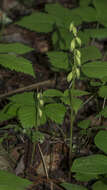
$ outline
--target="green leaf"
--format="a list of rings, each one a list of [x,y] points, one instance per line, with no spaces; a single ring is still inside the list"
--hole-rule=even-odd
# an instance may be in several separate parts
[[[29,181],[29,180],[21,178],[13,174],[6,171],[1,171],[0,169],[0,190],[24,190],[29,187],[29,186],[33,183]]]
[[[92,190],[107,190],[107,184],[102,182],[103,181],[98,181],[92,185]]]
[[[25,92],[21,94],[17,94],[13,96],[8,98],[10,100],[14,103],[17,104],[21,106],[31,106],[35,105],[34,94],[33,92]]]
[[[100,40],[103,39],[107,38],[107,28],[99,28],[97,29],[86,29],[84,30],[84,34],[86,34],[90,36],[90,38],[96,39],[95,38]]]
[[[24,106],[20,108],[18,112],[18,120],[19,118],[21,125],[24,127],[22,128],[28,129],[34,127],[36,127],[36,122],[37,124],[36,119],[36,110],[35,106]]]
[[[47,117],[53,121],[59,124],[63,124],[61,123],[63,122],[66,110],[65,106],[61,104],[57,103],[52,103],[54,104],[49,104],[45,106],[45,112]]]
[[[106,9],[107,5],[107,1],[105,0],[97,1],[99,0],[94,0],[93,2],[96,9],[96,14],[99,22],[105,25],[106,27],[107,25],[107,14]]]
[[[40,12],[40,13],[38,12],[36,12],[34,13],[29,16],[24,17],[19,21],[15,23],[30,30],[38,32],[46,32],[44,33],[51,32],[53,30],[53,26],[55,23],[55,18],[52,16],[45,13]]]
[[[97,62],[91,62],[83,65],[82,68],[83,73],[87,76],[93,78],[99,78],[100,79],[107,76],[107,62],[101,61],[103,62],[99,61],[95,61]]]
[[[45,7],[46,12],[50,13],[48,14],[54,16],[56,18],[56,22],[57,26],[61,26],[62,24],[62,27],[66,28],[68,31],[71,22],[73,21],[75,23],[75,27],[76,26],[81,24],[81,18],[78,17],[80,16],[73,14],[73,13],[70,9],[66,8],[65,8],[61,5],[57,3],[55,4],[47,4]],[[60,23],[59,21],[60,18]]]
[[[2,55],[1,53],[0,58],[0,63],[3,67],[8,68],[11,70],[14,70],[18,72],[22,72],[26,74],[33,75],[31,76],[35,77],[33,69],[31,64],[30,61],[26,60],[25,58],[19,57],[15,55],[7,55],[9,54]]]
[[[100,97],[105,98],[107,98],[107,86],[101,86],[99,89],[98,93]]]
[[[47,54],[50,61],[50,63],[53,67],[65,70],[68,70],[69,69],[69,65],[68,54],[63,52],[53,51],[52,52],[48,52]]]
[[[97,21],[96,12],[96,10],[95,9],[91,7],[87,7],[86,5],[86,7],[83,6],[76,8],[71,11],[76,15],[80,16],[81,20],[87,22],[92,22]]]
[[[63,183],[59,184],[63,187],[65,188],[63,189],[70,190],[87,190],[87,188],[83,187],[83,186],[69,183]]]
[[[52,89],[47,89],[49,90],[45,90],[43,93],[43,96],[52,97],[59,97],[63,96],[63,94],[60,90]]]
[[[87,119],[84,120],[79,122],[78,125],[79,127],[83,129],[87,129],[90,125],[91,124],[91,120]]]
[[[78,97],[86,95],[89,95],[89,92],[81,90],[75,89],[71,89],[71,91],[70,91],[72,95],[73,96]],[[64,96],[69,96],[69,90],[65,90],[64,92]]]
[[[103,151],[107,154],[107,131],[102,131],[104,130],[100,131],[99,131],[96,136],[95,135],[94,141],[97,147]]]
[[[77,181],[89,182],[88,181],[98,178],[97,177],[97,175],[93,174],[94,175],[90,174],[92,175],[89,174],[77,173],[76,172],[75,176],[74,176]]]
[[[35,49],[29,47],[29,46],[19,43],[12,43],[10,44],[0,44],[0,53],[7,53],[5,52],[10,53],[23,54],[33,50]]]
[[[84,32],[80,31],[78,33],[78,37],[81,39],[82,45],[87,45],[89,43],[90,37],[89,33]]]
[[[89,47],[81,48],[80,51],[82,56],[81,61],[82,59],[82,63],[93,60],[101,59],[102,57],[101,53],[100,53],[99,49],[94,46],[87,46]]]
[[[107,156],[102,155],[98,154],[94,155],[93,155],[79,158],[75,160],[74,160],[71,170],[73,172],[86,174],[89,175],[87,174],[91,175],[95,175],[106,174],[107,172]]]

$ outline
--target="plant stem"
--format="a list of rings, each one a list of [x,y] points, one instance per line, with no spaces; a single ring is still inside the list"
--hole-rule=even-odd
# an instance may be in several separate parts
[[[73,96],[71,90],[73,90],[75,87],[75,77],[72,82],[72,87],[73,88],[69,89],[69,93],[70,105],[70,140],[69,155],[69,181],[71,178],[71,168],[70,170],[72,163],[72,146],[73,142],[72,144],[73,130],[73,126],[75,117],[74,113],[73,104],[72,99],[73,101]]]

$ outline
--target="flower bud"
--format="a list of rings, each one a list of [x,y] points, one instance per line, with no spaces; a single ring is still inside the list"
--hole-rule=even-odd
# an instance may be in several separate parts
[[[71,72],[70,72],[67,77],[67,81],[70,82],[71,81],[73,77],[73,73]]]
[[[39,100],[39,102],[42,107],[44,105],[44,101],[42,100],[43,99]]]
[[[39,100],[42,96],[42,93],[40,91],[37,95],[37,97]]]
[[[79,80],[80,77],[80,69],[78,68],[76,68],[76,75]]]
[[[80,51],[76,49],[75,51],[75,55],[79,57],[80,59],[81,57],[81,52]]]
[[[39,107],[38,112],[41,119],[42,116],[42,111]]]
[[[74,51],[76,43],[75,45],[75,40],[74,38],[71,42],[70,46],[70,50],[73,51]]]
[[[81,46],[81,39],[78,37],[76,37],[76,40],[79,46]]]
[[[81,66],[81,59],[77,56],[75,57],[77,65],[80,66]]]
[[[73,31],[74,23],[73,25],[73,21],[70,25],[69,30],[71,33]]]
[[[77,36],[77,31],[76,27],[73,27],[73,32],[74,36]]]

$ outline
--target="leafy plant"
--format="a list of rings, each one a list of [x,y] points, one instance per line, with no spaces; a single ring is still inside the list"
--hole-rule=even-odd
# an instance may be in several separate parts
[[[39,93],[31,92],[26,92],[22,94],[17,94],[7,99],[10,101],[0,112],[0,121],[4,121],[16,117],[19,122],[19,128],[21,128],[21,132],[29,135],[33,143],[36,142],[43,142],[44,136],[39,131],[39,126],[45,124],[49,120],[60,125],[63,123],[65,114],[67,110],[70,110],[70,121],[71,125],[70,138],[70,162],[71,172],[75,173],[75,179],[79,181],[89,181],[93,179],[97,181],[92,186],[92,190],[101,189],[106,189],[107,185],[105,181],[107,174],[107,147],[106,143],[107,135],[105,130],[100,130],[94,138],[95,146],[105,153],[86,156],[75,159],[72,164],[72,153],[73,149],[72,144],[72,131],[75,119],[79,109],[83,106],[83,102],[79,97],[86,95],[89,95],[93,92],[81,91],[75,88],[75,83],[77,79],[90,81],[90,86],[96,88],[94,95],[95,97],[102,98],[104,101],[107,96],[107,89],[106,85],[107,79],[107,71],[106,73],[107,62],[102,60],[102,54],[99,49],[91,44],[94,39],[100,40],[107,37],[107,28],[106,30],[107,20],[106,7],[107,3],[106,0],[99,1],[97,0],[80,0],[79,7],[71,10],[64,7],[57,3],[55,4],[47,4],[45,7],[45,12],[36,12],[23,18],[15,24],[37,32],[46,33],[51,32],[52,34],[53,51],[46,52],[50,63],[50,68],[57,72],[64,71],[66,74],[68,83],[70,84],[68,89],[63,92],[57,89],[49,89]],[[3,66],[12,70],[18,71],[35,76],[30,62],[19,56],[33,49],[21,44],[2,44],[1,47],[0,64]],[[71,189],[86,189],[85,187],[63,182],[62,186],[67,190]],[[107,118],[107,107],[102,106],[99,113],[97,113],[97,117],[103,117]],[[83,129],[88,129],[90,122],[89,120],[83,120],[77,125]],[[32,137],[31,133],[33,129],[36,131]],[[93,27],[90,28],[90,22]],[[12,53],[14,48],[14,54],[10,54]],[[87,23],[89,27],[87,30]],[[100,29],[100,23],[102,26]]]

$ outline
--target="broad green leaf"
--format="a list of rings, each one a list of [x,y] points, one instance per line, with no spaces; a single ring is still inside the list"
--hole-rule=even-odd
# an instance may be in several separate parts
[[[54,104],[49,104],[45,106],[45,112],[47,117],[53,121],[59,124],[63,124],[61,123],[63,122],[66,110],[65,106],[61,104],[57,103],[52,103]]]
[[[92,22],[97,21],[96,14],[96,10],[95,9],[91,7],[87,7],[86,5],[86,7],[83,6],[76,8],[71,11],[76,15],[81,16],[79,17],[83,20],[82,21],[88,22]]]
[[[97,1],[99,0],[94,0],[93,2],[96,9],[97,14],[96,12],[96,14],[99,22],[105,25],[106,27],[107,25],[107,14],[106,9],[107,5],[107,1],[105,0]]]
[[[50,63],[53,67],[65,70],[68,70],[69,69],[69,65],[68,54],[64,52],[52,51],[53,52],[48,52],[47,54],[50,61]]]
[[[71,89],[71,91],[70,91],[73,96],[77,97],[87,95],[89,95],[89,93],[90,92],[81,90],[75,89]],[[65,90],[64,92],[64,96],[69,96],[69,90]]]
[[[55,18],[52,18],[54,17],[45,13],[40,12],[40,13],[38,12],[36,12],[30,15],[31,16],[26,16],[21,19],[21,20],[15,23],[30,30],[38,32],[46,32],[44,33],[51,32],[53,29],[53,25],[54,25],[56,21],[55,22]]]
[[[63,189],[70,190],[87,190],[87,188],[83,187],[83,186],[69,183],[64,183],[66,182],[59,184],[63,187],[65,188]]]
[[[81,18],[79,18],[79,16],[75,14],[73,14],[73,13],[70,9],[66,8],[65,8],[61,5],[57,3],[55,4],[47,4],[45,7],[46,12],[50,13],[49,14],[49,15],[53,15],[56,19],[56,24],[59,26],[60,23],[58,19],[60,19],[62,23],[62,27],[66,28],[68,31],[71,22],[73,21],[75,23],[75,27],[76,26],[81,24]]]
[[[43,96],[52,97],[59,97],[63,96],[63,94],[60,90],[52,89],[47,89],[49,90],[45,90],[43,93]]]
[[[103,151],[107,154],[107,131],[106,131],[102,130],[104,131],[99,131],[96,136],[95,135],[94,141],[97,147]]]
[[[83,65],[82,68],[83,73],[87,76],[93,78],[99,78],[100,79],[107,76],[107,62],[101,61],[103,62],[99,61],[95,61],[97,62],[91,62]]]
[[[97,155],[93,155],[79,158],[75,160],[74,160],[71,170],[72,172],[81,173],[88,175],[95,175],[106,174],[107,172],[107,156],[101,155],[99,154],[95,154]]]
[[[13,96],[8,98],[10,100],[16,104],[22,106],[30,106],[35,105],[35,101],[37,100],[34,100],[34,93],[32,92],[25,92],[21,94],[17,94]]]
[[[18,112],[18,120],[19,118],[21,125],[24,127],[22,128],[28,129],[34,127],[36,127],[37,122],[36,119],[36,110],[35,106],[24,106],[20,108]]]
[[[87,46],[89,47],[82,48],[80,49],[82,57],[81,56],[82,63],[93,60],[101,59],[102,57],[101,53],[100,53],[99,49],[94,46]]]
[[[98,87],[96,86],[101,86],[103,84],[100,82],[90,81],[90,85],[96,87],[94,86]]]
[[[73,98],[72,101],[73,108],[76,114],[77,114],[78,111],[81,107],[83,103],[83,101],[81,99],[77,98]]]
[[[98,93],[100,97],[105,98],[106,97],[107,99],[107,86],[101,86],[99,89]]]
[[[94,38],[99,39],[103,39],[107,38],[107,28],[99,28],[97,29],[86,29],[84,30],[84,34],[86,34],[90,36],[90,37],[96,39]]]
[[[0,190],[24,190],[29,187],[32,183],[32,182],[28,181],[30,180],[24,179],[13,174],[6,171],[1,171],[0,169]]]
[[[31,65],[30,61],[27,60],[27,59],[20,57],[19,57],[15,55],[3,54],[5,55],[1,54],[0,57],[0,63],[3,67],[8,68],[11,70],[14,70],[18,72],[22,72],[26,74],[33,75],[31,76],[35,77],[32,65]]]
[[[29,47],[29,46],[19,43],[12,43],[8,44],[0,44],[0,53],[10,53],[23,54],[33,50],[34,49]]]
[[[81,39],[82,45],[86,45],[89,44],[90,38],[90,37],[89,33],[87,33],[83,31],[84,32],[80,31],[78,33],[78,37]]]
[[[107,190],[107,184],[101,181],[98,181],[92,185],[92,190]]]
[[[78,125],[79,127],[85,129],[89,127],[91,123],[91,120],[87,119],[84,120],[79,122]]]
[[[97,175],[93,174],[94,175],[90,174],[92,175],[88,174],[84,173],[86,174],[80,173],[76,173],[75,176],[74,176],[77,181],[89,182],[88,181],[98,178],[97,177]]]

